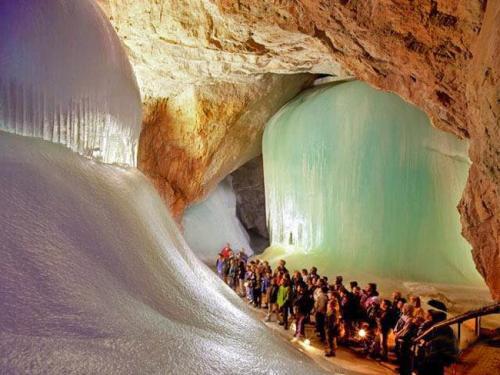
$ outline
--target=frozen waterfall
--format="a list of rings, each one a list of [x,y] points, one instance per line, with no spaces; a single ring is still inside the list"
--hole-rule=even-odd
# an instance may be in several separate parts
[[[62,144],[84,155],[107,162],[135,165],[141,119],[141,102],[136,80],[125,52],[112,26],[94,1],[84,0],[75,1],[53,0],[49,1],[29,0],[0,0],[0,129],[16,134],[36,137]]]
[[[183,218],[184,238],[194,253],[203,261],[210,265],[214,265],[218,254],[225,244],[229,242],[234,251],[245,249],[246,255],[252,255],[253,253],[249,243],[249,237],[236,215],[236,197],[232,187],[230,178],[225,178],[208,197],[205,201],[201,202],[186,210]]]
[[[467,144],[451,135],[432,128],[426,114],[392,94],[378,91],[358,81],[311,89],[288,104],[272,118],[265,131],[263,147],[266,199],[269,230],[276,255],[288,257],[303,265],[314,262],[330,272],[342,272],[346,275],[378,275],[395,279],[446,283],[484,285],[473,263],[469,245],[462,237],[457,205],[466,182],[469,165],[467,154]]]

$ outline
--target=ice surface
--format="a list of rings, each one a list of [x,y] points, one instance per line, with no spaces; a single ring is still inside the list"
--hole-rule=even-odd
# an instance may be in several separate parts
[[[394,95],[375,90],[360,82],[351,82],[321,87],[306,92],[287,105],[271,119],[264,134],[263,149],[267,213],[271,238],[276,256],[287,256],[304,265],[313,261],[319,266],[348,275],[368,274],[392,279],[475,285],[484,285],[473,263],[469,244],[462,238],[458,212],[456,208],[465,185],[469,166],[466,143],[433,128],[425,114]]]
[[[218,254],[225,244],[229,242],[234,251],[244,248],[247,255],[252,255],[253,253],[249,243],[249,237],[236,215],[236,197],[232,187],[230,176],[219,184],[206,200],[195,205],[186,210],[183,218],[184,238],[193,252],[203,261],[208,264],[214,264]]]
[[[141,118],[141,107],[139,91],[133,72],[123,48],[112,26],[94,1],[84,0],[73,1],[57,0],[46,1],[34,0],[0,0],[0,129],[13,133],[41,138],[65,145],[75,151],[104,161],[135,165]]]
[[[160,198],[145,177],[135,169],[124,169],[86,159],[61,146],[40,140],[0,132],[0,373],[61,374],[65,373],[106,374],[118,373],[137,374],[301,374],[322,372],[310,360],[249,315],[242,301],[204,265],[190,251]]]

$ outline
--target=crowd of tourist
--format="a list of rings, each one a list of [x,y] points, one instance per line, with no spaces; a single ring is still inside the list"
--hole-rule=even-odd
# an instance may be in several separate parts
[[[285,261],[281,260],[274,270],[267,261],[256,259],[250,260],[243,250],[235,254],[228,244],[218,255],[216,267],[219,277],[237,293],[255,307],[267,310],[266,321],[276,321],[288,330],[293,319],[296,338],[305,337],[305,324],[313,324],[319,340],[326,346],[325,356],[335,356],[336,345],[357,346],[368,356],[384,361],[388,361],[389,347],[389,337],[394,337],[394,344],[391,348],[397,357],[399,374],[409,374],[416,369],[417,373],[429,375],[444,374],[444,368],[455,361],[458,352],[455,336],[452,329],[448,326],[437,329],[414,349],[415,339],[435,324],[447,318],[444,305],[437,305],[438,309],[423,310],[419,296],[404,297],[396,290],[390,300],[380,297],[376,283],[368,283],[365,288],[361,288],[356,281],[350,281],[348,285],[344,285],[343,276],[337,276],[332,283],[327,276],[320,276],[316,267],[289,272]]]

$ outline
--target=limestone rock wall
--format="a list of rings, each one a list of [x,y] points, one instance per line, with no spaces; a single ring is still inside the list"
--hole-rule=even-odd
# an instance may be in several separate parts
[[[485,279],[495,299],[500,301],[500,126],[499,122],[500,114],[499,98],[500,70],[500,34],[499,30],[500,10],[500,1],[489,1],[486,14],[478,40],[474,43],[473,52],[475,58],[470,66],[469,77],[466,94],[469,105],[468,109],[470,137],[472,141],[470,151],[470,156],[475,163],[471,166],[467,185],[459,207],[462,218],[463,236],[473,245],[473,256],[478,269]]]
[[[144,106],[145,115],[140,141],[138,166],[153,182],[169,205],[175,216],[179,217],[186,206],[202,198],[219,182],[236,168],[260,154],[260,147],[263,130],[268,119],[284,104],[312,81],[312,76],[307,74],[291,75],[281,75],[269,74],[261,77],[251,84],[218,82],[204,86],[187,86],[184,92],[164,98],[149,99]]]
[[[470,155],[473,165],[460,207],[464,234],[471,243],[477,266],[489,285],[495,298],[500,301],[499,271],[500,267],[499,233],[500,229],[500,144],[498,75],[499,29],[498,23],[500,2],[488,0],[239,0],[99,0],[129,51],[146,104],[140,166],[153,180],[178,215],[187,204],[200,198],[223,176],[257,154],[264,124],[245,126],[261,110],[257,107],[264,102],[269,116],[286,98],[286,85],[294,85],[296,93],[304,83],[282,75],[307,72],[331,74],[340,76],[353,75],[379,88],[392,91],[425,110],[438,128],[470,140]],[[262,99],[272,92],[281,94],[272,96],[273,100]]]

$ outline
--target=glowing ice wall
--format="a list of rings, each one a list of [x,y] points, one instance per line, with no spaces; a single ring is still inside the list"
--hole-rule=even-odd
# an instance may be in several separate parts
[[[236,198],[229,177],[221,182],[205,201],[201,202],[186,210],[183,220],[184,233],[184,237],[191,249],[200,259],[209,264],[214,264],[218,254],[225,244],[229,243],[234,250],[239,250],[244,248],[247,255],[252,255],[253,253],[249,243],[249,237],[236,215]]]
[[[60,0],[43,1],[37,0],[0,0],[0,129],[21,135],[37,137],[64,145],[82,154],[107,162],[114,162],[135,165],[137,145],[141,121],[141,107],[139,91],[133,72],[123,48],[109,21],[94,2],[89,0],[68,1]]]
[[[359,81],[312,89],[291,102],[272,118],[265,131],[263,146],[267,213],[272,244],[285,250],[296,258],[302,253],[324,265],[328,264],[343,272],[362,272],[399,279],[468,284],[482,282],[473,264],[470,247],[460,234],[459,216],[456,207],[464,187],[468,171],[467,144],[451,135],[432,128],[426,115],[418,109],[404,102],[395,95],[378,91]]]

